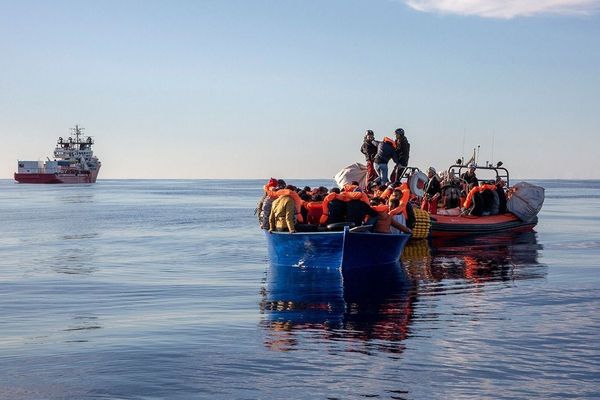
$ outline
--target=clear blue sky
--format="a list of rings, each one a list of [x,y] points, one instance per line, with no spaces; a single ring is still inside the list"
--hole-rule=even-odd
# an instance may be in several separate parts
[[[95,151],[103,163],[99,178],[330,178],[342,167],[363,159],[359,151],[365,129],[373,129],[378,139],[403,126],[411,145],[411,166],[443,168],[481,144],[480,161],[501,159],[517,178],[600,178],[600,9],[598,0],[499,1],[384,0],[196,1],[0,1],[0,177],[11,178],[18,159],[43,159],[51,155],[56,140],[77,123],[96,139]]]

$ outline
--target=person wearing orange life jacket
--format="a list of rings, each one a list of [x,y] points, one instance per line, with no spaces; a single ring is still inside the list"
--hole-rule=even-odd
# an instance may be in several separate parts
[[[306,210],[306,223],[314,225],[318,225],[323,212],[322,201],[316,201],[312,200],[303,204],[303,206]]]
[[[359,226],[363,224],[366,218],[378,216],[378,212],[372,208],[369,204],[364,201],[356,199],[353,199],[347,202],[347,206],[346,221],[354,223],[355,226]]]
[[[483,184],[483,183],[478,186],[474,187],[470,190],[464,203],[463,202],[464,213],[475,216],[481,216],[486,212],[485,208],[484,199],[481,194],[482,192],[487,191],[496,191],[496,185],[492,184]]]
[[[295,203],[291,196],[283,195],[273,201],[269,222],[269,232],[274,232],[272,231],[296,233],[295,224]]]
[[[384,203],[375,204],[380,202],[376,200],[374,205],[372,207],[377,213],[377,219],[373,228],[373,232],[378,233],[392,233],[391,227],[393,227],[404,233],[412,233],[412,231],[404,225],[397,221],[389,214],[389,207]]]
[[[326,225],[345,221],[346,213],[346,203],[337,196],[341,193],[340,189],[336,187],[333,187],[323,201],[322,205],[323,211],[320,221],[320,225]]]
[[[365,193],[359,190],[350,192],[342,192],[337,188],[332,188],[330,193],[325,198],[322,205],[323,207],[323,213],[320,220],[320,224],[325,225],[348,221],[347,210],[348,212],[348,203],[354,200],[361,201],[368,205],[369,203],[369,198]],[[352,214],[352,219],[354,219],[356,215]]]
[[[382,185],[385,185],[389,182],[388,177],[388,163],[391,158],[397,165],[399,161],[397,152],[396,151],[396,142],[388,137],[384,137],[384,139],[378,143],[377,152],[374,159],[374,163],[375,169],[378,175],[377,182]]]
[[[304,221],[301,213],[302,201],[297,192],[296,193],[296,188],[292,185],[287,185],[285,188],[281,189],[279,183],[276,188],[271,188],[266,192],[268,197],[274,200],[279,197],[286,195],[291,197],[295,204],[296,218],[299,223],[303,223]]]

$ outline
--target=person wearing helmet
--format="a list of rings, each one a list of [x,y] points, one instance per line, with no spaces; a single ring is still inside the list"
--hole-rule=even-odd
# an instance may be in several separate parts
[[[463,186],[464,184],[463,190],[465,194],[468,194],[471,189],[479,185],[478,179],[475,173],[476,167],[476,163],[470,163],[466,172],[461,175],[461,179],[463,180]]]
[[[404,129],[400,128],[395,130],[395,136],[396,150],[398,161],[393,174],[393,181],[397,184],[399,184],[401,179],[408,164],[410,148],[410,144],[406,138]]]
[[[364,141],[361,147],[361,151],[365,156],[367,167],[367,186],[377,178],[377,174],[375,170],[373,162],[375,157],[377,153],[377,149],[378,143],[374,137],[374,132],[371,130],[367,130],[364,137]]]

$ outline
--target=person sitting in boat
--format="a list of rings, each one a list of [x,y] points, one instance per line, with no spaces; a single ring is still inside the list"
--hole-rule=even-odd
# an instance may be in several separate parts
[[[388,163],[391,158],[397,165],[399,162],[398,155],[396,151],[396,142],[386,136],[382,141],[378,142],[377,152],[374,159],[374,163],[375,169],[378,175],[377,182],[381,185],[385,185],[389,182],[388,177]]]
[[[312,196],[312,191],[310,187],[309,186],[305,186],[303,189],[298,191],[298,194],[300,198],[304,201],[310,201]]]
[[[377,179],[377,174],[374,167],[374,160],[377,153],[378,147],[379,142],[375,140],[374,133],[372,130],[367,130],[366,134],[365,134],[363,143],[361,147],[361,153],[365,155],[366,162],[367,166],[367,174],[366,179],[367,185]]]
[[[264,187],[263,195],[259,201],[255,209],[255,213],[258,217],[260,228],[268,230],[269,228],[269,222],[270,214],[272,206],[273,199],[268,196],[268,192],[273,188],[277,187],[278,183],[277,179],[271,178],[268,182]]]
[[[269,231],[288,232],[292,233],[296,232],[295,225],[296,206],[293,198],[288,195],[283,195],[273,201],[269,221]],[[295,186],[289,185],[284,189],[295,190]]]
[[[499,207],[498,195],[496,192],[496,184],[481,182],[480,185],[471,189],[463,205],[464,209],[463,213],[468,215],[479,216],[493,215],[498,213]]]
[[[376,217],[378,216],[378,212],[375,210],[368,204],[364,201],[360,200],[349,200],[346,205],[346,221],[354,224],[354,226],[359,226],[366,222],[368,224],[375,221]],[[372,221],[368,220],[372,219]]]
[[[428,181],[425,187],[425,192],[421,206],[422,209],[429,212],[431,214],[436,214],[437,212],[438,201],[441,196],[441,185],[436,171],[434,167],[428,167]]]
[[[377,219],[373,228],[373,233],[392,233],[391,227],[393,227],[404,233],[412,233],[412,231],[404,225],[397,221],[389,214],[389,210],[388,206],[385,201],[379,198],[375,198],[371,200],[372,207],[377,213]]]
[[[455,172],[451,170],[447,174],[447,175],[442,181],[441,185],[442,205],[445,210],[454,209],[460,206],[461,189],[462,190],[460,182],[456,177]]]
[[[476,163],[470,163],[468,166],[468,170],[459,177],[463,180],[463,192],[467,195],[471,189],[478,186],[479,182],[477,177],[475,173],[476,167]]]
[[[407,226],[406,209],[403,210],[401,204],[401,197],[395,194],[391,196],[388,202],[389,213],[392,219],[405,226]],[[392,233],[397,233],[400,231],[393,226],[389,229],[391,229]]]
[[[333,199],[328,202],[327,219],[324,225],[327,225],[335,223],[344,222],[346,217],[346,211],[347,205],[344,201],[337,199]],[[339,188],[335,187],[330,189],[330,194],[333,193],[340,194],[341,192]]]
[[[507,195],[505,190],[506,184],[506,183],[502,178],[498,177],[495,184],[496,186],[496,192],[498,195],[498,213],[503,214],[507,212]]]

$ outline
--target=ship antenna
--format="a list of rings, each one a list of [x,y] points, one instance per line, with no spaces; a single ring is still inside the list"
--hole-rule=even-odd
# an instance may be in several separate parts
[[[76,137],[76,143],[79,143],[80,141],[80,139],[79,139],[82,134],[82,131],[86,128],[80,128],[79,125],[76,124],[74,129],[73,127],[72,130],[74,133]]]
[[[495,130],[493,130],[492,137],[492,152],[491,156],[492,164],[494,164],[494,152],[495,136]]]

